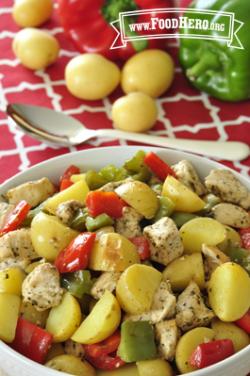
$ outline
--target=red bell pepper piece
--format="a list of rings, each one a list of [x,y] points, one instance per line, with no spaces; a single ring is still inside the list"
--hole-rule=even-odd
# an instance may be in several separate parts
[[[196,349],[193,352],[191,356],[189,361],[192,366],[200,369],[216,363],[234,354],[234,346],[232,340],[228,339],[223,339],[219,340],[216,340],[198,345]]]
[[[74,239],[70,243],[66,248],[59,253],[55,261],[55,265],[60,273],[64,273],[73,272],[84,269],[88,266],[89,258],[92,249],[94,244],[96,234],[89,232],[85,232],[80,234]]]
[[[143,236],[137,236],[139,237],[130,238],[130,240],[137,248],[138,253],[140,258],[140,260],[144,261],[150,258],[150,246],[148,240]]]
[[[61,177],[60,178],[60,191],[61,191],[69,187],[69,186],[73,185],[73,183],[70,179],[72,175],[81,173],[80,172],[80,170],[77,166],[73,165],[70,165],[65,171]]]
[[[17,229],[22,223],[26,217],[31,207],[25,200],[21,200],[9,214],[7,217],[4,225],[0,232],[0,235],[3,235],[9,232]]]
[[[126,206],[125,202],[114,192],[91,191],[87,195],[85,202],[89,213],[92,217],[95,217],[103,213],[105,213],[110,216],[114,218],[118,218],[122,216],[122,211],[124,206]]]
[[[250,334],[250,308],[247,313],[242,316],[241,318],[236,321],[235,320],[235,324],[241,328],[246,332],[249,334]]]
[[[117,37],[117,33],[110,24],[111,22],[119,19],[120,12],[144,9],[156,9],[170,7],[173,5],[171,0],[80,0],[58,0],[58,12],[60,21],[66,33],[73,42],[78,50],[82,52],[100,53],[110,59],[115,60],[120,59],[125,60],[137,52],[147,48],[165,48],[165,41],[160,39],[155,39],[149,40],[128,42],[125,47],[116,49],[109,49]],[[135,20],[130,20],[126,17],[128,23],[137,23],[150,22],[151,17],[157,17],[157,12],[153,11],[146,15],[139,15]],[[125,25],[126,31],[126,35],[138,35],[152,32],[152,30],[144,31],[131,31],[127,24]],[[154,34],[163,30],[154,29]],[[169,13],[168,17],[172,16]]]
[[[119,330],[112,335],[108,338],[101,342],[95,344],[89,345],[84,345],[85,355],[86,359],[96,368],[103,370],[113,370],[118,368],[124,365],[125,363],[122,359],[115,354],[117,350],[121,339]]]
[[[151,170],[160,180],[164,181],[168,175],[172,175],[172,176],[176,177],[176,175],[173,169],[165,162],[161,159],[153,152],[149,152],[146,156],[145,155],[144,162]]]
[[[240,236],[241,236],[242,246],[244,248],[250,250],[250,227],[246,228],[243,228],[239,230]]]
[[[19,316],[16,329],[15,338],[11,345],[12,348],[30,359],[39,363],[44,363],[48,352],[52,344],[53,336],[45,330]]]

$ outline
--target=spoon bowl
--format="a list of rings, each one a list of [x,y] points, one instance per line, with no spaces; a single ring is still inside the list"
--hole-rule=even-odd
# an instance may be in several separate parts
[[[37,106],[20,104],[9,104],[7,107],[7,113],[25,133],[43,142],[64,146],[68,146],[77,145],[87,141],[92,138],[99,137],[104,137],[122,139],[186,151],[194,153],[198,153],[207,156],[226,160],[235,161],[242,160],[248,157],[249,153],[249,147],[245,143],[233,141],[205,141],[185,139],[179,139],[154,136],[149,134],[126,132],[113,129],[104,129],[92,130],[85,127],[81,122],[74,118],[61,112],[46,108]]]

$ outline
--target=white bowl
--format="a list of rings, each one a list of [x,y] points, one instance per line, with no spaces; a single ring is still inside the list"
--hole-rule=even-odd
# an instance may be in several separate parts
[[[201,177],[205,177],[211,169],[216,168],[227,168],[226,167],[205,158],[182,152],[164,149],[150,147],[126,146],[122,147],[113,147],[85,150],[64,155],[48,160],[20,173],[7,181],[0,187],[0,195],[7,191],[8,189],[24,182],[46,176],[56,183],[61,173],[71,164],[75,164],[83,169],[97,169],[108,164],[122,165],[124,161],[134,155],[137,150],[154,151],[162,158],[166,160],[170,165],[183,159],[187,159],[192,162]],[[66,374],[42,366],[30,360],[16,352],[4,343],[0,341],[0,367],[8,376],[32,376],[36,375],[45,376],[61,376]],[[250,345],[231,357],[219,363],[204,369],[186,374],[190,376],[246,376],[250,369]],[[250,189],[250,181],[235,172],[234,173],[238,179]]]

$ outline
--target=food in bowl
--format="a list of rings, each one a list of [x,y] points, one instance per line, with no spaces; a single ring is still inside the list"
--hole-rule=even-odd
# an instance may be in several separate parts
[[[11,188],[4,193],[7,202],[1,203],[0,280],[0,337],[18,351],[30,358],[58,370],[78,375],[111,374],[122,375],[130,372],[136,375],[172,375],[176,367],[179,373],[187,373],[222,360],[249,344],[248,310],[250,305],[249,254],[249,190],[228,170],[212,170],[203,182],[190,162],[183,160],[170,167],[154,153],[139,152],[121,167],[107,166],[98,171],[80,171],[77,166],[69,166],[60,180],[58,190],[47,177]]]

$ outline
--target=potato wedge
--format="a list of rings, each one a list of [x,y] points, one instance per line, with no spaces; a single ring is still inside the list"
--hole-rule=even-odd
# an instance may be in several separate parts
[[[200,344],[214,339],[215,333],[212,329],[204,327],[200,327],[191,330],[184,334],[180,339],[177,345],[175,359],[178,369],[182,374],[190,372],[197,370],[189,364],[189,360],[191,355],[197,346]]]
[[[100,239],[96,241],[91,253],[90,257],[89,268],[93,270],[102,271],[123,271],[129,266],[140,262],[138,253],[135,245],[131,242],[125,237],[117,233],[107,233],[102,235],[101,235]]]
[[[250,279],[248,273],[239,265],[233,262],[226,262],[215,269],[208,283],[208,296],[210,305],[217,317],[221,320],[227,322],[232,322],[242,317],[246,313],[250,306]]]
[[[211,218],[199,217],[191,220],[184,224],[180,229],[180,234],[183,244],[184,248],[184,252],[187,253],[201,252],[202,244],[204,243],[208,245],[214,246],[220,243],[225,239],[226,235],[226,231],[225,227],[221,223]]]
[[[45,258],[49,261],[54,261],[60,251],[66,247],[74,237],[75,238],[79,233],[73,230],[61,223],[57,217],[53,216],[41,212],[36,215],[32,221],[31,226],[31,235],[32,243],[36,253],[40,256]]]
[[[146,184],[142,182],[138,181],[131,181],[124,183],[117,188],[116,188],[115,192],[128,204],[147,219],[150,219],[154,217],[158,209],[159,205],[158,199],[156,193]]]
[[[174,374],[173,370],[170,365],[166,360],[160,359],[155,359],[151,360],[148,360],[136,362],[137,367],[139,375],[140,376],[173,376]]]
[[[163,185],[162,196],[168,197],[170,199],[175,203],[175,210],[177,211],[190,212],[188,213],[196,212],[204,208],[206,204],[199,196],[179,181],[172,176],[168,175]]]
[[[81,179],[68,188],[56,194],[52,197],[47,200],[44,206],[44,210],[45,210],[52,214],[55,214],[57,209],[58,205],[66,201],[71,200],[75,200],[79,201],[83,204],[85,203],[85,199],[89,190],[88,186],[84,179]]]
[[[234,348],[236,352],[249,345],[250,341],[250,337],[249,336],[245,331],[234,324],[233,323],[223,322],[218,319],[214,319],[211,326],[215,333],[215,339],[231,339],[234,345]]]
[[[86,182],[85,178],[86,174],[85,173],[82,173],[78,174],[73,174],[70,178],[70,180],[74,183],[78,182],[78,181],[82,180]]]
[[[58,342],[63,342],[70,338],[79,326],[82,318],[81,309],[77,299],[73,297],[70,293],[66,292],[63,297],[61,302],[58,306],[51,308],[46,324],[46,330],[53,335],[53,341],[57,343]]]
[[[84,344],[91,344],[99,342],[107,338],[116,330],[120,323],[121,315],[121,310],[118,302],[114,295],[107,290],[101,298],[95,305],[90,313],[84,320],[80,326],[76,331],[71,338],[73,341]]]
[[[169,280],[171,284],[173,291],[182,291],[187,287],[191,280],[195,281],[202,290],[205,286],[205,275],[203,261],[201,253],[194,253],[189,255],[185,255],[173,261],[167,266],[163,272],[163,278]]]
[[[5,269],[0,271],[0,293],[6,293],[18,295],[20,296],[21,295],[21,291],[23,280],[25,279],[26,275],[21,269],[16,267],[12,267],[12,268]]]
[[[111,371],[97,371],[97,376],[139,376],[139,374],[137,368],[135,364],[130,364],[132,365],[127,365],[115,370]]]
[[[64,355],[59,355],[49,360],[45,365],[50,368],[73,375],[80,376],[95,376],[96,374],[95,370],[94,369],[87,361],[83,361],[79,358],[75,356],[66,354]]]
[[[21,301],[20,297],[14,294],[0,293],[0,339],[8,343],[10,343],[14,340],[19,311]]]
[[[159,286],[162,278],[162,274],[156,269],[150,266],[137,264],[139,265],[133,265],[126,269],[122,274],[117,284],[116,291],[116,295],[119,302],[124,311],[130,314],[140,314],[150,310],[153,300],[154,294]]]

